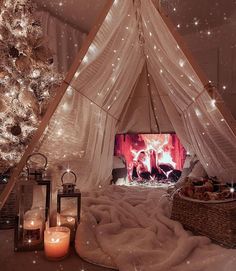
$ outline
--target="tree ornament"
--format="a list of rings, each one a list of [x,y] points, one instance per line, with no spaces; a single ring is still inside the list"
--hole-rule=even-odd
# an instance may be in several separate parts
[[[52,64],[53,62],[53,60],[51,52],[48,48],[43,45],[40,46],[33,49],[33,55],[32,57],[37,61],[47,62],[48,64]]]
[[[9,55],[14,58],[15,58],[19,57],[19,53],[18,49],[13,46],[11,46],[9,50]]]
[[[0,79],[3,79],[10,75],[7,71],[1,68],[0,69]]]
[[[19,124],[15,124],[15,125],[11,127],[10,132],[11,130],[12,135],[17,136],[19,136],[22,132],[21,128]]]
[[[7,108],[5,103],[3,99],[1,97],[0,100],[0,112],[4,112]]]
[[[17,68],[20,72],[27,73],[29,73],[30,72],[31,62],[29,58],[28,57],[21,54],[15,62],[15,64]]]
[[[3,41],[8,39],[9,37],[9,32],[6,27],[1,25],[0,28],[0,40],[4,40]],[[1,3],[0,5],[1,7]]]
[[[36,100],[35,99],[33,92],[26,89],[25,89],[21,91],[18,98],[20,103],[24,104],[27,107],[32,109],[35,114],[36,115],[37,115],[39,111],[38,107],[39,107]]]

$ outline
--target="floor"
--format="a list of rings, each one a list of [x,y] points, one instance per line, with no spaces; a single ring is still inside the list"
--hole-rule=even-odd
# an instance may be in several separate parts
[[[86,262],[79,257],[76,253],[72,247],[69,255],[66,259],[56,262],[51,262],[46,259],[43,251],[34,252],[14,252],[13,247],[13,240],[14,230],[0,230],[0,269],[6,271],[59,271],[112,271],[112,269],[101,267],[96,266],[92,264]]]

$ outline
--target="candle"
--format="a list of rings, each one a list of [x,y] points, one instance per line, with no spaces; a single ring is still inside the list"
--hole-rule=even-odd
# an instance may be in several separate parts
[[[35,217],[29,218],[29,217],[26,219],[24,219],[23,228],[23,239],[25,244],[32,245],[36,245],[41,243],[43,238],[42,236],[43,232],[43,221],[41,217]]]
[[[48,259],[55,260],[61,259],[65,257],[68,253],[69,249],[70,237],[70,229],[66,227],[53,227],[46,229],[44,233],[44,248],[45,254]]]
[[[76,220],[75,217],[63,215],[58,214],[57,219],[57,225],[60,226],[68,227],[70,230],[70,240],[71,242],[74,241],[75,235]]]

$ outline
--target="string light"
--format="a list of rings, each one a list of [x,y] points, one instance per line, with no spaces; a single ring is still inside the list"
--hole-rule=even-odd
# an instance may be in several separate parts
[[[213,99],[211,101],[211,105],[214,109],[216,106],[216,101],[217,100]]]
[[[3,0],[2,2],[0,15],[1,25],[5,30],[1,32],[1,38],[8,47],[7,51],[0,49],[1,53],[1,77],[0,106],[0,120],[1,124],[0,131],[0,153],[1,159],[0,168],[0,172],[4,172],[18,162],[25,148],[37,127],[39,122],[46,107],[51,94],[54,95],[56,86],[60,84],[62,77],[55,72],[51,64],[53,59],[48,54],[48,48],[42,44],[43,34],[42,30],[36,22],[32,12],[33,8],[31,2],[26,0],[17,1],[11,0]],[[36,56],[33,48],[41,48],[40,54]],[[9,14],[3,18],[2,13]]]
[[[186,62],[182,59],[180,59],[179,62],[180,67],[183,67],[185,63]]]

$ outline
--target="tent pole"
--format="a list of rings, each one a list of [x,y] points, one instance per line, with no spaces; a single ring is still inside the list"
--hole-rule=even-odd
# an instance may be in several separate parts
[[[52,116],[56,110],[60,102],[72,80],[74,75],[82,61],[88,50],[96,35],[107,15],[113,4],[113,0],[107,0],[107,3],[105,4],[103,9],[95,22],[95,24],[89,33],[82,46],[76,57],[74,62],[68,72],[66,77],[57,91],[56,95],[53,99],[49,104],[47,110],[40,123],[36,131],[24,153],[20,161],[14,169],[9,180],[4,189],[0,195],[0,210],[1,210],[15,185],[18,179],[19,175],[22,171],[27,161],[28,156],[32,153],[41,137],[47,127]]]
[[[203,72],[194,58],[188,47],[186,45],[183,39],[180,35],[175,29],[173,24],[168,17],[166,17],[163,13],[159,12],[160,15],[165,24],[166,24],[172,35],[175,39],[183,52],[191,65],[195,71],[207,92],[210,97],[215,99],[216,101],[216,105],[219,110],[224,118],[229,127],[235,136],[236,136],[236,122],[232,114],[228,108],[225,104],[223,99],[220,94],[217,88],[213,87],[209,87],[209,81],[206,76]]]

